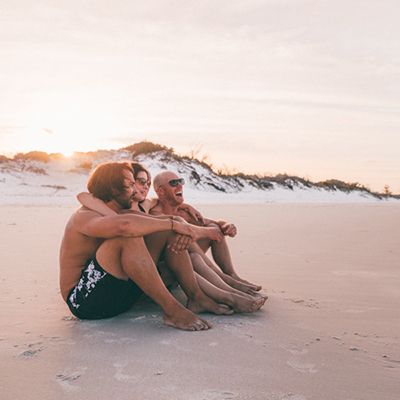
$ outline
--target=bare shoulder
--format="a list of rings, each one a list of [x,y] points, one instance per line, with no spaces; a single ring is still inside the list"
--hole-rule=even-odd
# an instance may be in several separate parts
[[[102,218],[101,214],[95,211],[88,209],[84,207],[81,207],[73,213],[69,221],[69,224],[76,228],[78,231],[80,226],[82,226],[86,224],[90,221],[97,218]]]
[[[149,209],[149,214],[154,215],[162,215],[163,213],[161,206],[158,202]]]

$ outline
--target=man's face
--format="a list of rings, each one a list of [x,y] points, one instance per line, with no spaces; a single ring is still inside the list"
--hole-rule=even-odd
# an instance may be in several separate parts
[[[114,199],[122,209],[130,209],[137,190],[136,191],[135,181],[132,172],[127,170],[123,170],[124,179],[123,182],[124,187],[122,192],[115,196]]]
[[[182,204],[184,202],[183,193],[183,184],[178,181],[182,178],[179,178],[176,174],[171,172],[165,175],[163,181],[162,185],[160,187],[162,193],[165,200],[170,204],[174,206]]]

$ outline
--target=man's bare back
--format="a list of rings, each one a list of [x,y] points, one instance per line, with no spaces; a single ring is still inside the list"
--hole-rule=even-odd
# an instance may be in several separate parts
[[[64,300],[66,300],[69,292],[77,283],[87,260],[95,254],[103,239],[88,236],[77,229],[87,220],[100,216],[95,212],[80,207],[70,218],[66,226],[60,250],[60,284],[61,294]]]

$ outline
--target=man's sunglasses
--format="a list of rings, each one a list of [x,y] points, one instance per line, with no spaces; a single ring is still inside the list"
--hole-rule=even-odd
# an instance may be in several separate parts
[[[146,183],[149,188],[151,185],[151,181],[144,178],[140,178],[140,177],[135,179],[135,182],[141,185],[142,186],[146,185]]]
[[[168,180],[168,184],[172,187],[177,187],[178,185],[182,185],[182,187],[185,183],[185,180],[183,178],[179,178],[177,179],[173,179],[169,181]]]

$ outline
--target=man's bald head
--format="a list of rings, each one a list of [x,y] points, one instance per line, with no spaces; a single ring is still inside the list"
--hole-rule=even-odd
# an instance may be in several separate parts
[[[171,171],[163,171],[155,176],[153,183],[154,189],[157,193],[157,191],[161,186],[167,185],[170,180],[175,179],[179,179],[179,178],[176,174]]]
[[[155,176],[153,186],[154,184],[154,189],[160,201],[167,203],[172,206],[176,206],[183,203],[183,186],[184,182],[178,175],[171,171],[164,171]],[[178,181],[180,182],[173,182]]]

